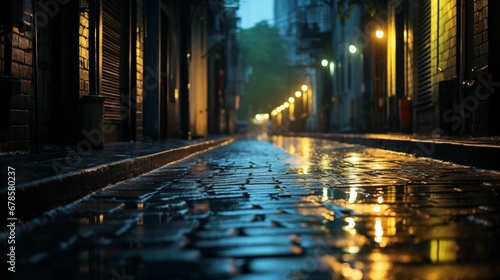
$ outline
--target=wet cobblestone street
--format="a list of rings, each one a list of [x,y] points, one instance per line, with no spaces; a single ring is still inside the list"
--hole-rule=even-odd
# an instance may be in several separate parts
[[[318,139],[275,137],[267,140],[243,139],[165,166],[154,171],[109,187],[21,226],[17,232],[16,279],[264,279],[496,279],[500,274],[500,173],[382,150]]]

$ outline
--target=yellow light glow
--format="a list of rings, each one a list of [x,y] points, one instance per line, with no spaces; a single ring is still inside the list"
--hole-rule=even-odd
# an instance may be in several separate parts
[[[380,196],[380,198],[379,196],[377,200],[379,204],[382,204],[383,202],[383,197]]]
[[[347,227],[351,229],[354,229],[355,227],[355,222],[354,218],[350,217],[347,217],[346,220],[347,223],[348,221],[348,225]]]
[[[375,231],[375,236],[374,240],[379,243],[383,240],[382,239],[384,233],[381,220],[378,218],[377,217],[376,222],[374,227]]]
[[[384,31],[379,29],[377,31],[376,29],[375,36],[380,39],[384,37]]]
[[[257,121],[261,121],[263,118],[264,117],[260,114],[256,114],[255,117],[255,118]]]
[[[307,85],[306,86],[305,84],[301,86],[301,90],[303,91],[307,91],[309,89]]]
[[[271,113],[271,115],[275,116],[279,113],[278,112],[275,108]]]
[[[288,102],[286,102],[282,105],[286,108],[288,108],[290,105],[290,103]]]
[[[355,254],[359,252],[360,251],[360,247],[358,246],[346,246],[348,247],[344,248],[344,251],[351,254]],[[348,274],[350,273],[345,273]]]
[[[350,188],[349,197],[348,202],[350,203],[354,203],[356,201],[357,195],[357,188]]]
[[[304,165],[303,168],[303,174],[308,174],[309,172],[309,166],[308,165]]]
[[[295,102],[295,98],[293,97],[289,97],[288,102],[291,103],[291,104]]]
[[[432,263],[441,263],[452,262],[456,261],[457,257],[457,253],[459,248],[457,243],[455,240],[437,239],[433,239],[430,243],[430,259]]]
[[[264,119],[268,120],[270,116],[268,113],[265,113],[264,115]]]
[[[300,91],[296,91],[295,94],[296,97],[298,98],[302,96],[302,93]]]

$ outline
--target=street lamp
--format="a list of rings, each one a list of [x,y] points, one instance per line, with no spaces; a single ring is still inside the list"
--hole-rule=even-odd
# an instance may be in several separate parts
[[[352,55],[353,54],[357,52],[357,50],[356,46],[352,45],[350,45],[349,47],[349,51]]]
[[[384,36],[384,31],[379,29],[378,28],[375,32],[375,36],[379,39],[383,38]]]
[[[324,67],[328,66],[329,62],[327,61],[329,60],[323,59],[322,58],[321,65]]]
[[[302,96],[302,92],[300,91],[296,91],[295,94],[296,97],[299,98]]]
[[[301,90],[305,92],[308,91],[308,86],[304,84],[301,86]]]

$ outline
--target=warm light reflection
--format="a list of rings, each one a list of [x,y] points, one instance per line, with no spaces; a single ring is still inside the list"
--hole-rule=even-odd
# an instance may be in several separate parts
[[[348,247],[344,248],[344,251],[351,254],[355,254],[359,252],[360,251],[360,247],[358,246],[346,246]]]
[[[355,221],[354,218],[350,217],[347,217],[346,220],[347,224],[348,222],[348,227],[352,229],[354,229],[356,224],[355,225]]]
[[[367,259],[373,263],[370,267],[370,271],[368,273],[368,278],[366,279],[388,279],[388,272],[393,268],[393,264],[389,260],[389,256],[386,255],[379,252],[373,252]]]
[[[357,188],[350,188],[349,197],[348,202],[350,203],[354,203],[356,201],[357,195]]]
[[[303,174],[309,174],[309,166],[308,165],[304,165],[302,168]]]
[[[382,239],[384,233],[381,220],[379,219],[381,218],[377,218],[375,224],[374,228],[375,230],[375,236],[374,240],[378,243],[379,243],[383,240]]]
[[[357,233],[357,232],[355,228],[356,224],[354,218],[350,217],[349,217],[344,220],[348,223],[347,226],[346,226],[342,228],[352,236],[356,235]]]
[[[436,263],[455,262],[457,259],[457,253],[459,248],[456,240],[434,239],[430,241],[430,258],[431,262]]]
[[[327,267],[331,269],[334,273],[340,275],[346,279],[352,279],[356,280],[359,279],[363,279],[363,272],[356,268],[351,267],[350,263],[345,262],[343,263],[337,260],[334,256],[330,255],[325,255],[320,259],[322,267]],[[349,250],[355,251],[357,247],[354,247]],[[357,249],[359,250],[359,246]]]
[[[100,214],[98,220],[99,218],[99,224],[102,224],[104,221],[104,215],[102,214]]]
[[[381,209],[380,205],[376,205],[373,207],[373,211],[377,213],[380,213]]]
[[[139,210],[143,210],[144,206],[144,203],[138,203],[137,206],[138,211]]]
[[[383,202],[383,198],[381,195],[379,198],[378,196],[377,202],[380,204],[384,203]]]
[[[321,157],[320,165],[323,170],[327,170],[330,169],[331,163],[332,161],[329,155],[327,154],[323,154]]]
[[[355,153],[349,153],[345,159],[346,160],[349,162],[354,163],[356,163],[360,161],[360,157],[359,154]]]

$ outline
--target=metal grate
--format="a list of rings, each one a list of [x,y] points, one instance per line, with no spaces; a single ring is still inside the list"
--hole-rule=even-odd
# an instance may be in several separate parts
[[[418,23],[417,44],[418,49],[417,54],[418,80],[418,89],[417,110],[422,110],[427,109],[432,106],[431,75],[431,9],[430,0],[425,1],[419,1]]]
[[[127,117],[125,105],[122,99],[127,94],[128,72],[128,41],[127,6],[128,1],[114,0],[105,0],[103,3],[103,38],[102,71],[102,94],[106,96],[104,107],[104,117],[109,120],[118,121],[123,122]]]

